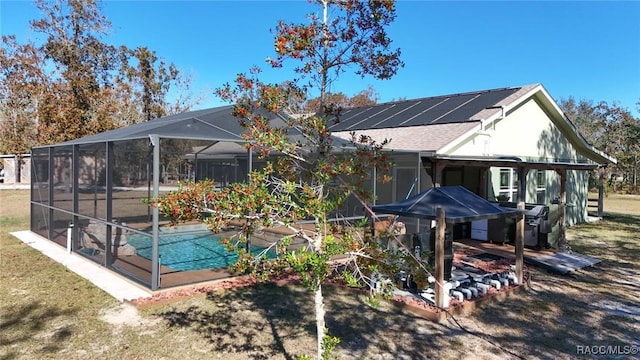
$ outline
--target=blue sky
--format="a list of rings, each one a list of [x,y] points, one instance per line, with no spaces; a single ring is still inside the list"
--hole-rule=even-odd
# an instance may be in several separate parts
[[[345,75],[330,90],[353,95],[371,85],[379,93],[381,102],[402,98],[415,98],[470,91],[542,83],[556,100],[569,97],[598,101],[617,102],[638,116],[637,104],[640,95],[640,2],[604,1],[533,2],[515,1],[401,1],[397,2],[397,20],[389,29],[394,47],[400,47],[405,65],[392,80],[382,81]],[[104,40],[114,45],[147,46],[167,61],[175,63],[183,72],[193,75],[193,88],[204,92],[209,98],[197,108],[221,105],[212,93],[214,89],[256,64],[264,69],[262,80],[279,83],[292,77],[289,71],[269,70],[263,59],[273,55],[273,38],[269,30],[275,27],[278,19],[304,23],[306,13],[320,11],[305,0],[292,1],[106,1],[102,3],[103,14],[112,22],[112,33]],[[0,30],[3,35],[14,34],[21,39],[43,40],[42,35],[29,31],[28,20],[39,18],[38,10],[31,1],[1,0],[0,5]]]

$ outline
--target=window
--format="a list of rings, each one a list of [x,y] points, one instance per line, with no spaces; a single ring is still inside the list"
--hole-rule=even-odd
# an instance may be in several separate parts
[[[514,169],[508,168],[500,168],[500,187],[498,196],[500,197],[500,201],[516,201],[518,196],[518,183],[517,174]]]
[[[544,204],[546,201],[546,171],[544,170],[537,170],[536,179],[536,202],[540,204]]]

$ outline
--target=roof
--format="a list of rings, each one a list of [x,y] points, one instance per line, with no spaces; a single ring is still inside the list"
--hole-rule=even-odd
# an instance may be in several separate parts
[[[148,121],[65,142],[58,145],[71,145],[146,138],[150,135],[157,135],[166,138],[177,138],[199,140],[245,142],[241,135],[245,130],[239,125],[238,119],[231,114],[232,105],[186,112],[155,119]]]
[[[481,197],[461,186],[445,186],[441,187],[434,187],[414,196],[398,202],[389,204],[372,206],[372,210],[377,213],[393,214],[403,216],[426,219],[437,219],[436,210],[439,207],[443,209],[445,214],[445,222],[450,223],[455,223],[466,222],[474,220],[491,219],[516,215],[520,211],[516,209],[504,208]]]
[[[436,152],[449,145],[466,134],[472,132],[480,126],[481,121],[500,115],[504,107],[520,99],[538,84],[517,87],[503,88],[401,101],[345,110],[338,119],[339,123],[329,126],[335,136],[345,139],[350,138],[350,131],[356,131],[360,134],[368,136],[379,142],[388,139],[392,140],[385,148],[396,150],[431,152]],[[366,125],[374,125],[367,129]],[[421,136],[415,136],[417,132]]]
[[[365,130],[358,131],[358,134],[367,135],[379,142],[385,139],[392,140],[389,144],[385,146],[385,149],[425,152],[434,152],[448,145],[453,141],[462,135],[478,127],[477,122],[461,122],[461,123],[426,125],[410,127],[388,128]],[[331,133],[335,136],[346,140],[351,138],[351,131],[343,131]],[[420,133],[420,137],[415,135]]]
[[[87,144],[147,138],[151,135],[156,135],[162,138],[198,140],[208,141],[213,143],[222,142],[227,142],[243,144],[247,141],[242,136],[246,131],[239,123],[238,118],[232,115],[232,105],[213,108],[191,111],[159,118],[85,137],[57,144],[54,146],[64,146],[82,144]],[[205,151],[210,155],[216,148],[221,153],[231,154],[246,153],[241,147],[229,144],[216,146],[210,151]],[[273,113],[268,113],[263,114],[269,118],[273,127],[283,127],[287,125],[280,115]],[[297,128],[288,128],[288,136],[292,142],[304,141],[304,137]],[[333,137],[333,143],[335,147],[351,147],[350,139],[343,139],[339,137]]]
[[[446,149],[456,145],[476,132],[483,122],[496,121],[508,111],[534,96],[554,120],[565,136],[571,140],[590,159],[599,163],[616,162],[612,158],[589,145],[540,84],[494,89],[392,102],[344,110],[338,118],[328,119],[335,146],[349,146],[352,131],[357,131],[359,135],[367,135],[380,142],[386,139],[392,140],[385,148],[391,150],[429,152],[446,154]],[[54,145],[62,146],[146,138],[153,134],[165,138],[244,143],[242,135],[245,131],[239,124],[238,119],[231,114],[232,105],[176,114],[78,139]],[[277,126],[286,126],[281,116],[277,114],[267,114]],[[303,138],[297,129],[290,129],[289,135],[296,141]]]

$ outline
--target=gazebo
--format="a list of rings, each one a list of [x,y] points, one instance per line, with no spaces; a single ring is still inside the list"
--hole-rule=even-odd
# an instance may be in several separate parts
[[[439,307],[445,307],[444,294],[444,285],[447,280],[444,275],[445,237],[445,229],[453,224],[469,222],[476,220],[493,219],[505,217],[517,217],[515,246],[516,258],[516,276],[519,285],[523,283],[524,216],[524,203],[518,203],[518,209],[504,208],[481,197],[461,186],[445,186],[441,187],[434,187],[416,195],[395,203],[372,206],[374,212],[436,221],[434,262],[435,280],[435,305]]]

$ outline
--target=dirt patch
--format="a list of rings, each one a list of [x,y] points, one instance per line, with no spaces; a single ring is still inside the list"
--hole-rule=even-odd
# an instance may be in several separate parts
[[[129,326],[134,327],[152,325],[160,320],[142,317],[139,313],[137,308],[133,303],[124,302],[112,307],[101,310],[100,319],[108,323],[117,327],[124,326]]]

